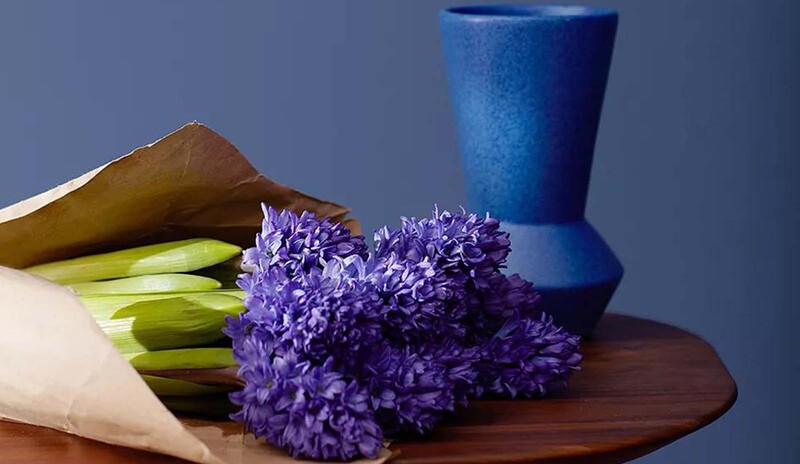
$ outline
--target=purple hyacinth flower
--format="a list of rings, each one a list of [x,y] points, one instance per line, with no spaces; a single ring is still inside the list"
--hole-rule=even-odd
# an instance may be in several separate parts
[[[349,230],[341,224],[332,222],[329,218],[318,219],[313,213],[305,211],[299,216],[290,210],[279,211],[262,203],[264,215],[261,232],[256,235],[256,246],[244,251],[242,268],[249,272],[255,270],[262,271],[270,267],[285,267],[290,277],[299,272],[308,272],[313,268],[318,268],[333,257],[343,258],[355,255],[367,258],[367,247],[362,236],[352,236]]]
[[[580,337],[570,334],[554,324],[552,320],[543,314],[538,319],[527,317],[514,317],[508,320],[493,337],[486,341],[481,347],[481,361],[478,366],[479,370],[479,387],[476,393],[480,396],[485,393],[504,395],[529,397],[542,396],[550,392],[564,389],[572,373],[580,369],[582,358],[580,351]]]
[[[541,313],[538,295],[530,283],[516,275],[505,277],[501,272],[510,249],[508,236],[494,219],[465,213],[453,214],[436,210],[431,218],[403,220],[400,230],[382,229],[376,233],[376,254],[368,257],[362,237],[353,237],[341,226],[305,213],[301,216],[264,207],[265,219],[255,247],[246,251],[244,263],[247,271],[237,282],[245,292],[243,315],[229,318],[224,331],[231,339],[245,388],[230,397],[242,409],[233,416],[256,435],[289,450],[294,456],[318,459],[350,459],[360,455],[375,456],[385,433],[427,432],[450,411],[476,397],[486,394],[532,397],[562,388],[580,363],[579,338],[562,331]]]
[[[474,214],[468,214],[462,209],[461,213],[453,214],[447,211],[440,212],[437,207],[430,218],[417,219],[402,218],[401,229],[394,230],[386,227],[377,231],[374,237],[377,257],[382,258],[394,253],[401,258],[418,261],[426,257],[445,270],[451,279],[468,279],[476,288],[485,288],[489,285],[487,278],[503,266],[510,251],[509,234],[499,229],[499,221],[488,216],[480,217]]]
[[[476,289],[468,294],[468,322],[472,335],[479,338],[485,338],[494,334],[510,317],[530,317],[537,318],[541,316],[540,294],[535,291],[532,283],[523,279],[517,274],[506,276],[498,271],[486,278],[490,286],[480,289]]]
[[[293,457],[332,460],[349,460],[362,455],[375,458],[382,447],[383,435],[370,407],[368,393],[354,381],[348,381],[339,373],[332,370],[333,362],[329,360],[320,366],[313,366],[309,361],[299,361],[296,355],[290,352],[283,356],[270,356],[270,352],[256,340],[250,338],[244,344],[239,361],[239,375],[246,383],[244,389],[231,394],[231,400],[242,409],[231,417],[244,424],[247,430],[279,447],[285,448]]]
[[[343,259],[334,257],[327,262],[322,270],[314,269],[308,273],[300,273],[289,279],[285,268],[270,268],[260,274],[257,270],[240,278],[240,286],[247,292],[243,303],[247,310],[237,318],[231,318],[224,332],[233,339],[234,351],[238,351],[242,340],[248,336],[254,336],[262,340],[270,340],[278,356],[291,350],[311,360],[322,362],[331,356],[342,363],[355,362],[362,349],[375,344],[381,339],[380,313],[384,304],[367,280],[354,278],[348,267],[352,261],[362,261],[358,255]]]
[[[458,404],[465,404],[468,395],[473,390],[477,374],[472,364],[478,361],[477,349],[465,349],[453,340],[440,343],[421,343],[396,347],[385,341],[368,359],[361,375],[370,393],[372,406],[379,421],[385,432],[390,435],[408,432],[423,433],[433,428],[447,411],[453,411]]]
[[[466,314],[465,290],[463,285],[449,278],[443,270],[427,257],[418,261],[399,259],[397,255],[392,254],[382,259],[374,259],[368,265],[365,277],[372,285],[383,302],[381,313],[381,320],[385,335],[390,338],[408,341],[419,340],[433,340],[445,337],[464,337],[465,329],[461,321]]]

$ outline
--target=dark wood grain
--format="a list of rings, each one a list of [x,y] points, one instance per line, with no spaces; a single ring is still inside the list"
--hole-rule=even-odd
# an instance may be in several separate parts
[[[591,340],[584,341],[584,371],[575,376],[569,392],[546,400],[512,401],[478,401],[445,422],[424,440],[394,442],[391,449],[399,454],[392,463],[569,463],[610,464],[624,462],[648,453],[708,424],[726,412],[736,400],[736,384],[711,346],[696,336],[671,326],[628,316],[609,314],[604,317]],[[52,430],[0,421],[0,462],[7,463],[162,463],[182,461],[90,441]]]

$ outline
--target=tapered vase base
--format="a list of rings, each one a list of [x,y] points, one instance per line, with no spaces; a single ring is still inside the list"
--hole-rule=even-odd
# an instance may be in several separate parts
[[[525,225],[503,222],[502,227],[511,234],[512,252],[509,256],[507,273],[516,273],[533,282],[535,287],[542,295],[543,310],[554,318],[556,322],[573,333],[585,336],[591,333],[605,310],[623,275],[624,271],[620,262],[602,238],[588,222],[584,220],[566,223],[535,225]]]

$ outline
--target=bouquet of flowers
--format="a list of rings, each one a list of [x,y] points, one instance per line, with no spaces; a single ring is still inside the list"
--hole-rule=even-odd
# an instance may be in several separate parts
[[[429,431],[446,414],[484,395],[533,397],[564,388],[581,361],[578,338],[560,329],[542,311],[533,285],[516,275],[506,276],[500,271],[510,251],[509,237],[492,217],[435,210],[430,219],[403,219],[400,229],[383,228],[375,234],[375,252],[369,253],[363,236],[352,235],[344,226],[306,212],[279,211],[264,205],[263,228],[239,261],[240,248],[217,240],[197,239],[160,244],[35,266],[26,271],[69,286],[82,300],[103,329],[151,387],[173,410],[209,413],[226,409],[218,394],[233,390],[229,398],[239,409],[231,416],[253,433],[301,458],[348,460],[361,456],[376,457],[385,437]],[[173,370],[225,368],[238,365],[237,377],[193,380],[174,378]],[[240,289],[230,289],[237,266],[244,271],[235,282]],[[225,333],[232,342],[229,348],[220,343]]]
[[[361,456],[387,458],[384,439],[426,433],[450,413],[480,397],[530,398],[562,389],[581,362],[578,338],[558,328],[542,309],[531,283],[502,273],[511,243],[495,218],[437,210],[427,219],[403,219],[400,227],[377,230],[372,252],[345,207],[313,198],[262,177],[226,139],[195,123],[50,191],[0,211],[0,353],[0,418],[50,427],[113,444],[155,451],[203,463],[218,463],[244,454],[284,463],[282,454],[269,446],[231,445],[218,431],[237,432],[216,421],[178,421],[164,406],[176,412],[233,417],[243,428],[298,457],[344,461]]]

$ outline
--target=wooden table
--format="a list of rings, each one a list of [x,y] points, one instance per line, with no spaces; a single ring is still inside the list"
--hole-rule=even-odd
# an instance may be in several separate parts
[[[671,326],[629,316],[609,314],[602,319],[591,340],[584,341],[584,371],[576,375],[568,393],[543,400],[519,401],[478,401],[441,425],[425,440],[395,442],[390,448],[399,454],[392,462],[396,464],[447,463],[621,463],[649,453],[712,422],[726,412],[736,400],[736,385],[712,347],[697,336]],[[107,445],[34,426],[0,422],[0,463],[149,463],[184,462],[176,459]]]

